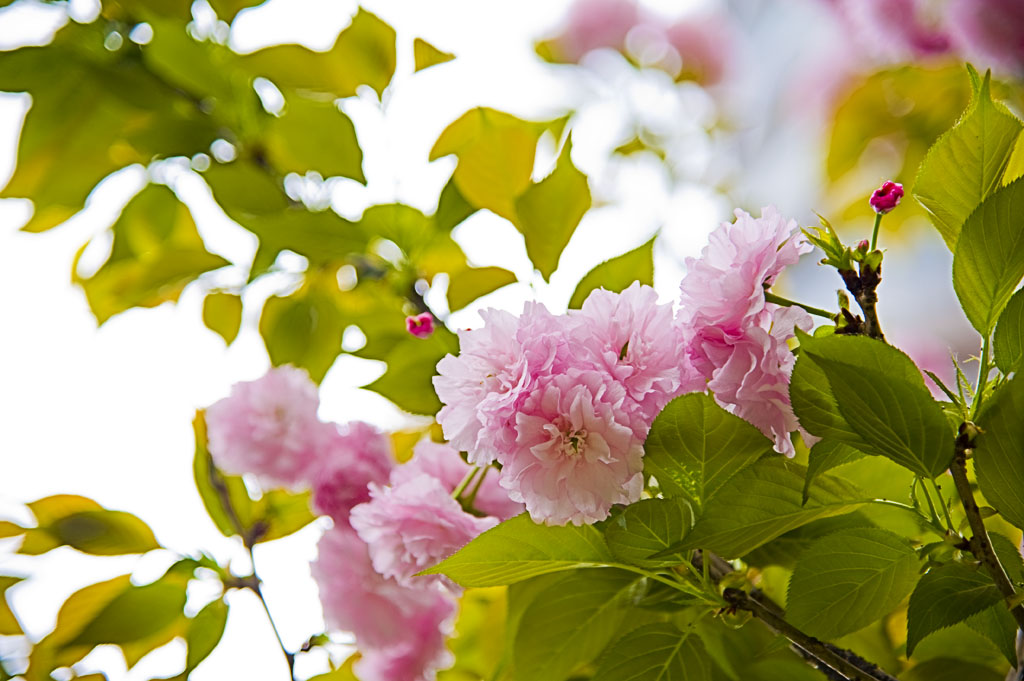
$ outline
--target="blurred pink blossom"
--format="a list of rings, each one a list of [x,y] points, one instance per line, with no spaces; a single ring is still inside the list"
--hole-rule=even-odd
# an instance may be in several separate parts
[[[225,472],[233,474],[253,473],[264,484],[270,486],[298,487],[308,484],[311,470],[316,466],[321,444],[330,427],[318,420],[319,398],[316,387],[305,371],[289,366],[271,368],[263,377],[253,381],[235,383],[228,396],[211,405],[206,412],[206,419],[209,450],[216,465]]]
[[[403,622],[402,636],[393,644],[383,648],[360,648],[361,658],[354,664],[354,670],[361,681],[433,681],[436,677],[436,670],[444,669],[453,665],[454,657],[445,645],[445,638],[454,632],[454,618],[456,604],[452,599],[441,596],[434,599],[430,607],[416,612]]]
[[[847,31],[862,50],[875,60],[885,63],[912,61],[922,58],[950,53],[954,45],[949,33],[942,24],[941,16],[928,0],[839,0],[834,3]]]
[[[665,37],[681,58],[683,76],[691,78],[704,85],[712,85],[718,83],[726,73],[734,50],[735,38],[733,34],[732,27],[724,16],[705,13],[681,18],[665,29]]]
[[[458,451],[449,445],[425,440],[415,445],[413,458],[407,463],[395,468],[391,475],[391,484],[396,486],[418,475],[425,474],[438,479],[450,494],[461,483],[472,467],[463,460]],[[500,520],[505,520],[524,511],[523,505],[509,499],[508,492],[500,486],[498,480],[499,472],[495,469],[490,469],[485,473],[485,477],[478,490],[472,506],[477,510]]]
[[[1019,0],[951,0],[946,12],[946,24],[968,58],[982,65],[991,65],[1010,71],[1019,77],[1024,75],[1024,3]]]
[[[331,428],[323,444],[319,457],[320,463],[312,473],[313,507],[317,513],[330,516],[337,523],[347,522],[349,511],[354,506],[369,500],[370,496],[368,488],[369,483],[386,483],[390,473],[395,464],[390,439],[374,427],[362,422],[354,422]]]
[[[674,331],[672,306],[657,304],[657,294],[653,288],[635,282],[620,294],[598,289],[591,292],[578,312],[570,313],[575,323],[570,333],[571,343],[576,352],[575,362],[579,367],[588,364],[605,372],[625,387],[628,400],[623,404],[626,409],[636,409],[648,426],[668,401],[682,393],[703,389],[703,379],[693,368],[685,351]]]
[[[418,338],[426,338],[432,335],[434,331],[434,319],[430,312],[424,312],[418,315],[406,317],[406,329],[412,335]]]
[[[392,487],[370,486],[371,500],[352,509],[349,522],[368,546],[374,569],[383,575],[396,578],[400,583],[410,583],[416,573],[434,565],[450,555],[481,533],[497,524],[497,518],[478,518],[465,512],[439,479],[426,474],[419,474]]]
[[[576,0],[569,10],[562,32],[551,41],[556,60],[575,64],[588,52],[602,48],[608,48],[623,51],[627,34],[640,20],[640,11],[635,0]]]
[[[623,406],[626,396],[624,387],[600,372],[572,369],[565,373],[540,379],[517,414],[518,435],[514,452],[501,455],[502,470],[501,483],[508,490],[512,499],[524,502],[533,519],[551,525],[592,523],[606,518],[613,503],[631,503],[638,499],[643,487],[642,470],[643,442],[647,430],[641,421],[631,420]]]

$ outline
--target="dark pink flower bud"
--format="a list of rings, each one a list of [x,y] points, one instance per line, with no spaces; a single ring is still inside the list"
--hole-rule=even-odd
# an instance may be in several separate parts
[[[890,181],[885,181],[881,187],[873,192],[869,202],[872,208],[879,214],[885,214],[889,212],[898,205],[904,194],[903,185]]]
[[[869,243],[866,239],[860,241],[857,246],[858,251],[866,252],[870,248]]]
[[[406,327],[408,332],[418,338],[428,338],[434,331],[434,320],[432,316],[428,311],[415,316],[408,316],[406,319]]]

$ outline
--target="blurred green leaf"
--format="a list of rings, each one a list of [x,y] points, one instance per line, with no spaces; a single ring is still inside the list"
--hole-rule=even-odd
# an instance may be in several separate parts
[[[104,510],[102,506],[93,500],[83,496],[66,494],[47,496],[26,504],[40,526],[48,526],[63,518],[76,513],[90,511],[100,511]]]
[[[755,427],[719,406],[711,396],[703,393],[692,393],[673,399],[656,417],[645,444],[645,473],[655,477],[662,492],[667,496],[683,497],[692,503],[694,512],[698,514],[731,477],[763,456],[772,452],[772,443]]]
[[[241,57],[241,63],[254,74],[267,77],[280,87],[330,93],[338,97],[348,97],[356,94],[358,85],[368,85],[380,96],[391,80],[396,67],[396,34],[393,28],[369,12],[359,9],[348,27],[341,32],[332,48],[325,52],[317,52],[298,45],[282,45],[270,47]]]
[[[23,527],[15,523],[8,521],[0,521],[0,539],[15,537],[19,536],[25,532],[26,528]]]
[[[453,311],[461,309],[478,298],[517,281],[515,274],[502,268],[492,267],[474,268],[470,267],[451,274],[448,289],[449,308]]]
[[[1024,125],[1004,106],[991,100],[990,71],[982,79],[974,68],[968,65],[973,91],[972,100],[967,110],[954,127],[940,137],[930,149],[922,163],[913,187],[913,194],[929,213],[936,227],[951,250],[955,249],[963,223],[977,206],[999,186],[1015,143]]]
[[[309,170],[318,170],[324,177],[339,176],[350,178],[364,184],[366,180],[362,168],[363,157],[352,121],[332,102],[322,102],[291,94],[286,99],[285,111],[269,123],[266,135],[266,145],[269,158],[274,167],[283,173],[292,172],[303,174]]]
[[[341,343],[345,325],[333,295],[324,283],[324,278],[307,275],[305,284],[300,290],[286,297],[273,296],[266,301],[259,322],[259,331],[264,340],[273,366],[291,364],[306,369],[317,384],[322,380],[341,351]]]
[[[230,345],[237,336],[241,325],[243,308],[241,297],[237,295],[223,292],[212,292],[205,297],[203,308],[202,317],[205,325],[223,338],[226,344]]]
[[[154,307],[166,301],[175,301],[185,286],[203,273],[231,264],[226,260],[207,251],[189,211],[168,188],[160,185],[147,185],[124,209],[112,228],[113,242],[110,258],[93,274],[85,278],[74,273],[73,280],[82,287],[92,310],[100,324],[117,314],[133,307]],[[74,263],[76,268],[82,250]]]
[[[417,72],[435,65],[441,64],[456,59],[453,54],[440,50],[426,41],[420,38],[415,38],[413,46],[415,67],[414,71]]]
[[[875,528],[857,528],[842,531],[826,536],[813,544],[800,555],[789,584],[786,612],[787,621],[812,636],[828,640],[856,631],[883,617],[896,608],[910,593],[917,582],[921,565],[917,554],[906,539],[887,531]]]
[[[455,656],[455,664],[450,670],[438,672],[438,681],[451,681],[469,678],[476,679],[492,679],[504,651],[506,612],[506,589],[499,587],[467,590],[460,600],[458,617],[455,624],[455,635],[448,640],[450,648]]]
[[[436,373],[436,365],[447,353],[458,351],[454,335],[438,324],[433,335],[425,339],[416,338],[406,333],[406,337],[395,345],[385,358],[388,366],[385,374],[365,387],[384,396],[406,411],[416,414],[433,415],[442,407],[433,388],[432,378]]]
[[[478,107],[465,113],[442,132],[430,152],[430,161],[455,153],[459,161],[451,178],[459,192],[471,206],[487,209],[516,223],[515,201],[530,185],[537,143],[543,131],[543,125],[524,121],[508,114],[488,108]]]
[[[269,541],[283,537],[296,532],[315,520],[310,504],[311,492],[294,493],[284,490],[271,490],[264,493],[255,506],[255,512],[265,530],[258,537],[259,542]]]
[[[600,288],[619,293],[630,286],[633,282],[638,281],[642,284],[653,285],[653,253],[654,237],[648,242],[633,250],[599,264],[584,276],[575,289],[569,303],[569,309],[580,309],[591,291]]]
[[[446,183],[439,196],[438,205],[434,218],[437,228],[442,231],[446,232],[451,230],[473,214],[477,209],[465,200],[452,178]]]
[[[1017,666],[1016,649],[1015,643],[1017,628],[1015,620],[1003,603],[997,603],[991,607],[968,618],[965,622],[970,628],[989,639],[996,647],[1011,666]]]
[[[0,636],[15,635],[22,635],[23,633],[21,626],[6,600],[6,591],[12,586],[24,580],[24,578],[4,575],[0,575]]]
[[[211,6],[217,14],[219,18],[228,23],[232,23],[236,15],[242,10],[262,4],[263,0],[208,0]]]
[[[196,449],[193,461],[193,472],[197,490],[209,516],[217,528],[224,536],[229,537],[244,533],[251,525],[253,518],[253,503],[240,476],[229,476],[217,470],[207,449],[206,430],[204,412],[198,411],[193,422],[196,445]]]
[[[75,512],[55,521],[46,528],[61,544],[70,546],[80,551],[94,555],[117,555],[142,553],[161,548],[152,531],[142,520],[127,512],[106,510]]]
[[[1021,362],[1024,357],[1024,288],[1013,294],[998,319],[993,338],[993,354],[995,363],[1004,374],[1009,374],[1019,369]]]
[[[210,655],[220,641],[226,626],[229,608],[226,602],[219,598],[212,601],[202,608],[190,622],[185,638],[187,646],[186,663],[184,674],[185,678],[204,660]]]
[[[110,600],[81,630],[74,638],[65,643],[64,647],[92,646],[110,643],[117,644],[133,642],[150,636],[173,623],[182,613],[186,601],[185,582],[178,580],[161,580],[142,586],[131,586]]]
[[[257,159],[243,159],[226,164],[214,163],[203,173],[203,178],[209,186],[215,199],[229,217],[245,227],[249,217],[281,214],[293,204],[284,192],[282,183],[274,178],[271,171]]]
[[[109,0],[103,4],[103,16],[124,21],[132,20],[137,21],[144,19],[150,21],[157,17],[169,17],[178,20],[181,26],[192,19],[191,10],[191,3],[187,0]]]
[[[361,254],[367,246],[367,237],[358,225],[342,218],[330,210],[312,212],[299,207],[294,207],[277,213],[250,216],[245,219],[245,226],[259,238],[259,245],[250,273],[250,280],[266,272],[282,250],[289,250],[304,256],[313,264],[328,264],[341,262],[354,254]]]
[[[711,681],[713,666],[699,637],[689,630],[685,633],[669,623],[654,623],[637,628],[613,643],[602,655],[594,681]]]
[[[900,676],[901,681],[964,681],[968,679],[972,681],[1003,681],[1004,675],[998,673],[992,669],[973,662],[964,661],[953,658],[934,658],[911,668]]]
[[[922,638],[935,631],[955,624],[1000,602],[1002,598],[998,589],[987,574],[973,566],[959,563],[950,563],[931,570],[920,580],[909,601],[908,618],[907,657],[911,655]]]
[[[641,500],[627,506],[623,512],[608,520],[604,530],[605,541],[615,557],[628,564],[646,567],[653,567],[677,565],[687,559],[680,556],[668,556],[658,559],[651,559],[652,555],[659,553],[680,542],[689,531],[693,523],[693,513],[688,502],[683,499],[654,499]]]
[[[570,155],[571,139],[564,145],[553,172],[539,182],[530,186],[515,200],[516,223],[525,238],[527,254],[547,282],[557,266],[560,256],[583,216],[591,206],[591,196],[586,176],[573,165]]]
[[[1024,228],[1024,178],[1020,178],[992,193],[971,213],[964,224],[954,251],[953,272],[953,285],[966,316],[977,331],[987,338],[1024,275],[1024,239],[1019,238]]]

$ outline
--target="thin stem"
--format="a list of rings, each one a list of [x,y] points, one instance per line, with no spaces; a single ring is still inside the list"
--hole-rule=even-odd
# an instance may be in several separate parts
[[[249,545],[248,549],[253,571],[254,578],[251,583],[247,585],[257,596],[260,601],[267,616],[268,620],[277,640],[279,646],[286,660],[288,667],[291,681],[296,681],[294,669],[294,654],[288,651],[279,632],[261,588],[261,583],[257,575],[253,547]]]
[[[950,398],[951,402],[962,409],[962,400],[946,386],[936,374],[928,370],[924,370],[924,372],[946,396]]]
[[[915,507],[887,499],[875,498],[864,500],[864,503],[870,503],[889,506],[902,509],[911,513],[918,519],[925,522],[925,526],[940,536],[945,537],[947,533],[945,528],[938,524],[938,518],[936,513],[935,522],[931,522],[920,513]]]
[[[945,517],[948,529],[952,534],[955,530],[955,526],[952,520],[948,505],[942,495],[941,490],[934,479],[929,479],[934,488]]]
[[[836,648],[808,635],[787,622],[777,613],[740,589],[728,588],[723,591],[723,596],[732,608],[748,611],[778,633],[784,636],[801,649],[851,681],[896,681],[896,679],[877,667],[846,651]],[[847,656],[847,654],[858,660],[859,664]]]
[[[615,567],[641,575],[660,582],[686,594],[707,600],[709,600],[709,594],[695,589],[687,583],[669,579],[658,574],[638,567],[624,564],[615,563],[608,566]]]
[[[458,500],[461,495],[480,469],[476,466],[475,466],[469,470],[461,481],[451,494],[452,498]]]
[[[990,345],[991,341],[990,336],[987,335],[984,340],[980,362],[978,379],[974,402],[971,409],[972,421],[978,418],[984,395],[984,391],[991,368],[989,364]]]
[[[931,515],[932,523],[937,526],[940,522],[935,506],[932,500],[931,495],[924,481],[920,476],[915,479],[915,484],[919,483],[924,494]]]
[[[872,236],[870,244],[870,250],[872,251],[876,250],[877,239],[879,232],[880,224],[883,214],[881,213],[877,213],[875,218]]]
[[[769,291],[765,291],[765,298],[766,302],[772,303],[785,306],[796,306],[806,311],[811,314],[831,320],[835,320],[836,314],[826,310],[790,300]]]
[[[485,466],[481,468],[481,473],[477,478],[472,490],[465,501],[467,507],[471,508],[486,476],[491,467],[489,466]]]

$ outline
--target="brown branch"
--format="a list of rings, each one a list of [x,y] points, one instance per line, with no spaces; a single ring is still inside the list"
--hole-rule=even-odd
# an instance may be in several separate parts
[[[859,267],[859,274],[851,270],[838,270],[847,289],[854,297],[863,314],[862,329],[859,323],[857,332],[885,342],[885,338],[877,315],[876,306],[878,300],[876,290],[881,281],[881,267],[874,269],[860,262]]]

